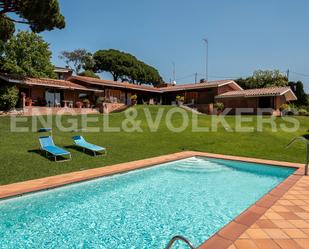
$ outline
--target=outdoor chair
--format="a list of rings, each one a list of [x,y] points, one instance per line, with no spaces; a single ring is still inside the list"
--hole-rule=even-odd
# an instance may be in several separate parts
[[[71,158],[71,153],[55,145],[51,136],[43,136],[39,138],[39,140],[41,148],[40,148],[42,152],[45,152],[46,157],[51,158],[49,157],[53,157],[55,162],[60,162],[70,160]],[[69,158],[64,160],[58,161],[57,161],[57,157],[58,157],[62,156],[60,157],[69,156]]]
[[[102,155],[106,155],[106,148],[96,145],[89,143],[81,136],[77,135],[79,136],[75,136],[72,138],[76,146],[77,146],[83,149],[83,151],[87,150],[91,151],[94,155],[95,156],[96,156],[98,152],[103,152]]]

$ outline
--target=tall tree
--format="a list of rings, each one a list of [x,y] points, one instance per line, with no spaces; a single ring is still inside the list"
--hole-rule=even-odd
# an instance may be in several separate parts
[[[65,27],[65,18],[61,15],[58,0],[0,0],[0,40],[6,41],[14,34],[15,30],[15,23],[20,23],[29,25],[33,32],[41,32],[47,30],[51,30],[55,28],[61,29]]]
[[[49,49],[49,44],[44,41],[42,37],[32,32],[28,32],[22,31],[8,40],[4,46],[4,50],[0,64],[0,69],[5,72],[15,74],[32,77],[44,77],[55,78],[54,67],[50,61],[52,53]]]
[[[94,67],[94,62],[92,56],[92,54],[84,49],[75,49],[77,50],[69,51],[62,51],[60,56],[59,57],[59,58],[64,60],[68,67],[69,67],[74,70],[75,73],[78,74],[80,73],[81,69],[88,70],[89,70]]]
[[[109,50],[100,50],[96,52],[93,56],[94,62],[95,62],[94,71],[99,72],[107,72],[111,73],[115,81],[122,80],[122,81],[127,80],[132,83],[137,84],[151,84],[156,85],[162,82],[162,79],[158,71],[153,67],[139,60],[133,55],[116,50],[111,49]]]
[[[281,74],[279,70],[273,70],[275,71],[269,70],[259,70],[254,72],[252,76],[244,79],[242,78],[236,80],[236,81],[239,85],[245,89],[262,88],[274,86],[287,86],[288,84],[288,80],[286,76],[282,74]]]
[[[289,82],[289,85],[295,94],[297,98],[297,101],[295,103],[296,105],[301,106],[307,106],[309,104],[307,96],[306,92],[305,94],[303,83],[300,81],[296,81],[298,82]]]
[[[126,53],[117,50],[111,49],[107,50],[100,50],[95,53],[94,52],[93,58],[95,63],[94,70],[94,71],[99,72],[108,72],[112,74],[114,81],[118,81],[120,79],[125,77],[134,66],[133,64],[136,63],[136,58]]]

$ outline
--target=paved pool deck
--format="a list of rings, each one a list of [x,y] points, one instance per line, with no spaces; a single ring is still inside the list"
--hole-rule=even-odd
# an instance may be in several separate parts
[[[57,187],[72,183],[83,181],[136,169],[148,167],[158,164],[194,156],[200,156],[257,163],[296,168],[295,173],[289,177],[215,234],[203,244],[199,246],[199,249],[263,249],[309,249],[309,176],[303,176],[304,168],[302,164],[269,160],[213,154],[209,153],[190,151],[186,151],[178,153],[109,166],[38,179],[23,182],[0,186],[0,198],[8,198],[28,193]]]

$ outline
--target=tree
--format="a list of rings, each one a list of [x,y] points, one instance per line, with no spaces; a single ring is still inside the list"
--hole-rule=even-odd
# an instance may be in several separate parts
[[[14,85],[6,85],[0,87],[0,110],[8,111],[14,108],[16,105],[18,101],[18,90],[16,86]]]
[[[22,76],[55,78],[54,67],[50,61],[52,53],[49,49],[49,44],[44,41],[42,37],[34,33],[30,32],[26,32],[22,31],[15,36],[8,40],[4,46],[4,50],[0,64],[0,70],[7,73],[13,74],[17,74]]]
[[[84,49],[77,49],[73,51],[62,51],[60,56],[59,57],[59,58],[64,60],[67,65],[68,66],[72,69],[73,69],[76,74],[80,74],[79,73],[81,69],[88,70],[94,67],[94,62],[92,56],[92,54],[88,52]]]
[[[139,60],[134,56],[128,53],[127,53],[112,49],[108,50],[100,50],[96,52],[93,56],[94,62],[94,72],[108,72],[112,74],[114,81],[123,80],[121,81],[127,80],[131,83],[138,84],[151,84],[155,85],[161,83],[162,79],[158,71],[153,67]]]
[[[47,30],[51,30],[55,28],[61,29],[65,27],[65,18],[61,15],[58,0],[0,0],[0,40],[6,42],[14,34],[15,30],[15,23],[20,23],[29,25],[32,31],[38,33]]]
[[[286,76],[280,73],[280,71],[278,70],[270,71],[272,70],[258,70],[253,73],[253,76],[244,79],[242,78],[236,80],[236,81],[241,87],[245,89],[262,88],[276,86],[287,86],[288,84],[288,80]]]
[[[100,77],[92,71],[90,70],[86,70],[82,72],[77,75],[82,76],[88,77],[100,79]]]
[[[125,77],[134,66],[133,64],[136,62],[136,58],[130,55],[120,51],[112,49],[108,50],[100,50],[96,52],[93,56],[94,62],[95,62],[94,71],[97,72],[108,72],[112,74],[114,81],[118,81],[121,77]]]
[[[294,103],[298,106],[307,106],[309,104],[307,96],[306,92],[305,94],[303,83],[300,81],[296,81],[298,82],[290,82],[288,83],[291,88],[296,96],[297,97],[297,101]]]

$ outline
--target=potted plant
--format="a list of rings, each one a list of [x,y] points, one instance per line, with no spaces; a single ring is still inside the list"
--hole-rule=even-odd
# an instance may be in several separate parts
[[[131,103],[132,105],[136,105],[137,103],[137,95],[135,94],[136,95],[132,95],[130,99],[131,99]]]
[[[176,98],[177,105],[179,106],[183,105],[185,97],[184,99],[184,96],[178,95],[177,95]]]
[[[88,99],[84,99],[83,102],[84,107],[86,108],[90,108],[90,101]]]
[[[78,108],[82,108],[83,107],[83,103],[80,101],[78,101],[75,103],[77,109]]]
[[[214,104],[215,111],[217,114],[217,115],[221,114],[221,113],[224,109],[224,104],[222,102],[218,102]]]
[[[25,100],[25,105],[31,107],[33,102],[32,99],[33,98],[27,97]]]

